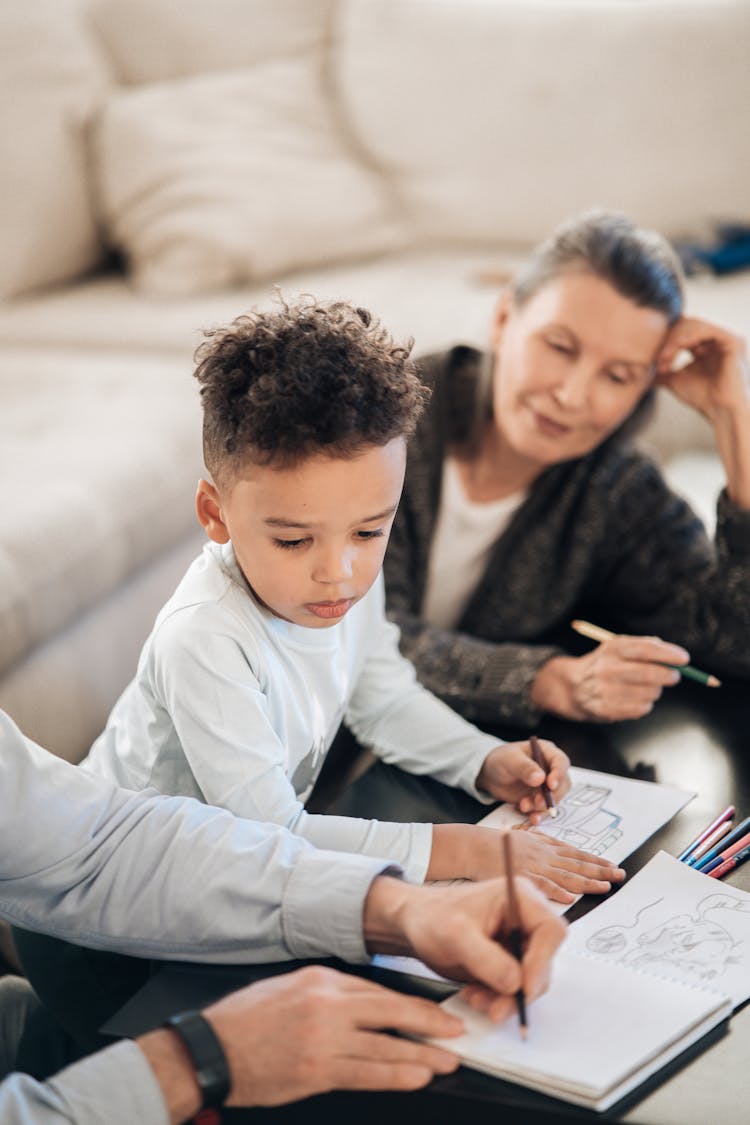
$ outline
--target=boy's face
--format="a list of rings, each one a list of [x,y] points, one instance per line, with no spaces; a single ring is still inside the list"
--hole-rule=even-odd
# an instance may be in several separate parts
[[[253,466],[221,491],[207,481],[200,481],[196,503],[199,519],[211,539],[222,544],[231,539],[238,563],[256,598],[277,616],[298,625],[321,629],[337,623],[370,588],[379,573],[403,484],[406,459],[406,441],[400,437],[383,446],[368,446],[351,458],[317,455],[289,468]]]

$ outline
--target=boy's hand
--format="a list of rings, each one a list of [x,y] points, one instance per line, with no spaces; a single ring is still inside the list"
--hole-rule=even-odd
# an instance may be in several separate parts
[[[485,759],[476,781],[477,788],[483,790],[502,801],[516,803],[521,811],[531,817],[533,823],[537,823],[543,814],[547,812],[544,799],[539,788],[545,780],[544,772],[533,760],[530,743],[524,741],[515,743],[505,743],[492,750]],[[555,799],[563,796],[570,786],[568,773],[570,762],[566,754],[550,740],[540,740],[540,745],[548,767],[546,782]]]
[[[572,903],[576,896],[586,893],[604,894],[625,878],[625,872],[607,860],[562,843],[554,838],[533,830],[514,831],[514,850],[517,871],[531,880],[549,899],[566,904]],[[485,880],[504,874],[505,868],[500,834],[497,829],[477,825],[443,824],[433,826],[432,850],[426,879],[431,880],[462,878],[474,880]]]

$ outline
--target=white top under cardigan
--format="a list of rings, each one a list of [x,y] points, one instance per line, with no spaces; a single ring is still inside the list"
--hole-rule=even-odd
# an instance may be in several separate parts
[[[440,506],[431,547],[422,614],[427,623],[438,628],[454,629],[460,620],[464,609],[486,570],[491,550],[526,497],[526,491],[520,491],[496,501],[474,502],[466,496],[455,458],[445,458],[443,465]]]
[[[412,665],[398,651],[398,628],[385,620],[382,576],[341,621],[325,629],[302,627],[280,619],[255,601],[235,560],[232,546],[208,543],[159,615],[141,654],[136,676],[121,697],[82,767],[137,790],[151,785],[163,792],[194,796],[244,817],[281,824],[322,848],[386,857],[402,864],[410,880],[424,880],[431,852],[432,825],[402,824],[309,814],[303,809],[338,727],[344,717],[357,738],[384,760],[418,774],[428,774],[488,801],[474,786],[484,758],[499,741],[477,730],[419,684]]]

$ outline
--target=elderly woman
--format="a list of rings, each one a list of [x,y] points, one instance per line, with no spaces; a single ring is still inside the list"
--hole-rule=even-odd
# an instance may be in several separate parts
[[[426,685],[474,722],[533,725],[544,711],[576,720],[616,721],[649,713],[664,688],[681,679],[674,666],[691,661],[718,674],[750,674],[750,378],[744,341],[721,327],[684,315],[680,265],[665,240],[618,215],[588,212],[563,226],[538,251],[499,304],[489,356],[465,346],[421,361],[421,376],[433,389],[432,403],[410,447],[406,485],[384,564],[390,613],[402,628],[402,647]],[[705,416],[713,427],[726,474],[714,544],[689,506],[669,489],[655,464],[627,443],[649,410],[658,383]],[[584,655],[571,655],[570,620],[578,616],[618,634]]]

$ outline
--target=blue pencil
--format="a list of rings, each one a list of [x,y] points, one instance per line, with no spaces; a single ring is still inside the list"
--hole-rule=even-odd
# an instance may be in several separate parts
[[[719,842],[715,847],[711,849],[695,863],[694,869],[704,871],[711,862],[725,850],[738,840],[750,830],[750,817],[746,817],[742,822]]]

